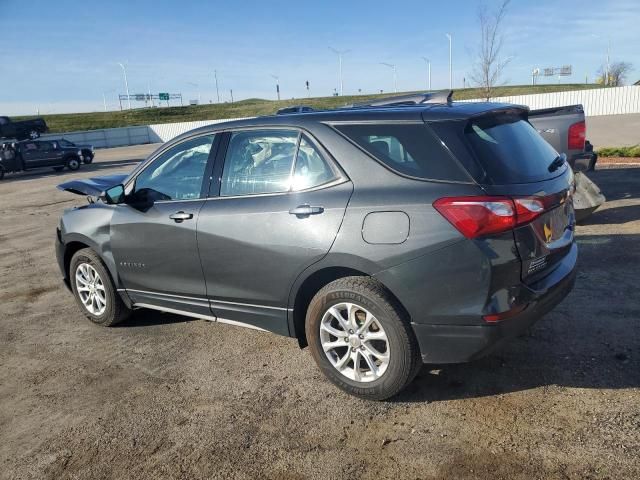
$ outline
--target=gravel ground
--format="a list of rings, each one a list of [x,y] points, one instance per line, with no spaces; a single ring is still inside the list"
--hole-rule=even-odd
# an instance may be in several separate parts
[[[293,479],[388,478],[570,478],[640,478],[640,296],[637,284],[640,261],[640,168],[601,169],[590,175],[610,200],[578,229],[580,252],[578,280],[574,292],[530,331],[491,357],[466,365],[425,367],[409,389],[393,401],[373,404],[350,397],[333,388],[320,374],[307,350],[299,350],[295,340],[242,328],[141,310],[126,323],[110,330],[92,325],[83,317],[60,280],[53,249],[55,227],[63,210],[86,200],[53,188],[64,180],[128,170],[151,149],[147,146],[97,152],[96,162],[72,174],[43,171],[12,176],[0,182],[0,440],[0,478],[182,478]]]

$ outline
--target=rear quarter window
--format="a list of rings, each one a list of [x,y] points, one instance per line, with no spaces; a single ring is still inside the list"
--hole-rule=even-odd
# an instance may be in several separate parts
[[[446,150],[437,136],[424,124],[357,124],[333,125],[336,129],[382,163],[398,173],[416,178],[446,181],[456,181],[467,182],[471,180]]]

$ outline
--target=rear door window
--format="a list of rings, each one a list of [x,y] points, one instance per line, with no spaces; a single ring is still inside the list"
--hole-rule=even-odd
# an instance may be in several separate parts
[[[465,127],[464,134],[475,156],[494,183],[499,184],[532,183],[552,178],[564,173],[566,166],[561,167],[550,173],[549,166],[558,154],[539,134],[528,122],[518,115],[509,114],[484,117],[470,121]]]
[[[335,128],[381,162],[396,172],[413,177],[428,179],[450,181],[470,181],[469,177],[459,166],[443,147],[438,137],[424,124],[348,124],[343,125],[335,125]]]

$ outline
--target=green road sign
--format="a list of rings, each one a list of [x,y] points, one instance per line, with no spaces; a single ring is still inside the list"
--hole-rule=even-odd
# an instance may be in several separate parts
[[[164,100],[168,101],[169,99],[169,93],[159,93],[159,100]]]

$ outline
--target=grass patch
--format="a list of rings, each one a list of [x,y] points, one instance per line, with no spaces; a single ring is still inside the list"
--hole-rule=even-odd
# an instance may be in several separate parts
[[[619,147],[608,147],[597,150],[598,155],[602,157],[631,157],[640,158],[640,145],[633,145],[635,146]]]
[[[302,98],[277,101],[258,99],[249,99],[231,103],[176,107],[142,108],[120,111],[43,115],[52,133],[153,124],[246,117],[274,114],[281,107],[303,104],[320,109],[336,108],[347,104],[363,102],[371,99],[394,95],[392,92],[383,94],[335,97]],[[495,88],[495,97],[598,88],[602,87],[594,84],[557,84],[555,85],[519,86],[504,86]],[[454,99],[462,100],[482,97],[482,91],[477,88],[455,90]],[[34,118],[30,117],[15,117],[21,119]]]

